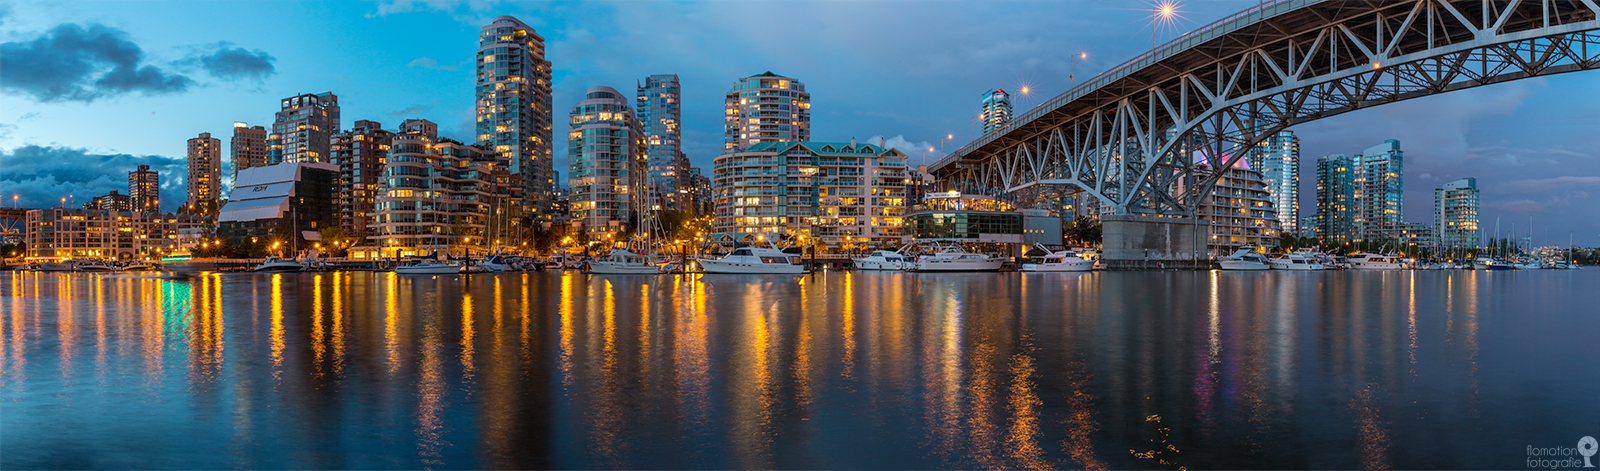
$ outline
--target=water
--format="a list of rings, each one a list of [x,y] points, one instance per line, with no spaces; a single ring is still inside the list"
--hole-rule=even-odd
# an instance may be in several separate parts
[[[1030,274],[827,273],[816,276],[598,277],[571,272],[409,278],[385,273],[209,274],[186,280],[137,275],[0,273],[0,468],[1146,468],[1524,468],[1528,447],[1574,446],[1582,435],[1600,435],[1600,319],[1594,306],[1600,270],[1523,272],[1129,272]]]

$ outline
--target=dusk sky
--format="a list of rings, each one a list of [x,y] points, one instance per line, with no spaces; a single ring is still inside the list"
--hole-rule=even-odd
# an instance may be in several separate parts
[[[206,131],[226,144],[235,120],[268,127],[281,97],[330,91],[341,97],[343,128],[363,118],[393,129],[406,117],[433,120],[447,138],[471,139],[473,66],[479,28],[496,15],[513,15],[543,35],[554,68],[556,169],[566,176],[565,115],[589,86],[606,85],[631,94],[638,80],[652,74],[677,73],[684,84],[684,150],[696,166],[708,167],[722,143],[722,98],[736,79],[769,71],[805,82],[812,96],[813,140],[885,139],[920,163],[925,150],[954,133],[948,151],[971,140],[980,97],[987,89],[1032,87],[1018,108],[1029,107],[1067,90],[1069,72],[1081,81],[1151,48],[1150,5],[1134,1],[998,2],[569,2],[503,3],[490,1],[403,0],[376,2],[0,2],[0,193],[26,207],[52,206],[69,193],[78,204],[112,190],[126,191],[126,172],[143,163],[162,170],[164,207],[172,210],[184,200],[182,159],[186,140]],[[1405,152],[1405,220],[1432,224],[1432,189],[1449,180],[1476,176],[1481,191],[1484,230],[1526,233],[1531,215],[1537,243],[1600,245],[1600,73],[1580,72],[1474,89],[1351,113],[1294,128],[1302,141],[1302,216],[1314,212],[1316,157],[1336,153],[1355,153],[1388,139],[1399,139]],[[1162,41],[1258,3],[1254,0],[1183,2],[1180,28],[1154,30]],[[1075,66],[1069,60],[1081,51],[1090,59]]]

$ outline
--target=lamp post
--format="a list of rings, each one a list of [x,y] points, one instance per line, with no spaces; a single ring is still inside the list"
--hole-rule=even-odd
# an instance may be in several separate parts
[[[1087,59],[1087,52],[1079,52],[1081,53],[1069,61],[1069,85],[1068,90],[1070,91],[1074,83],[1075,73],[1075,68],[1076,64]]]

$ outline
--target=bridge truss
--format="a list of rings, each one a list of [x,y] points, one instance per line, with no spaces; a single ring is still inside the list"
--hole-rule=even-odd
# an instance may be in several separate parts
[[[1600,67],[1599,0],[1351,1],[1282,0],[1255,7],[1198,30],[1095,78],[943,158],[932,169],[942,179],[961,187],[1040,200],[1083,191],[1119,213],[1193,215],[1220,176],[1207,163],[1232,166],[1262,140],[1294,125],[1388,103],[1491,84]]]

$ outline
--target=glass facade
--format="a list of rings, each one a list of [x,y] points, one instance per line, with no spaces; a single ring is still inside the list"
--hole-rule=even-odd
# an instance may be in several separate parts
[[[953,212],[933,211],[916,213],[907,216],[907,221],[914,239],[921,240],[964,240],[979,241],[982,235],[1009,234],[1021,235],[1023,231],[1023,216],[1019,214],[972,212]]]
[[[329,161],[330,138],[340,130],[341,121],[338,97],[330,91],[318,94],[307,94],[281,99],[280,111],[276,113],[268,143],[268,164],[289,163],[325,163]]]
[[[1441,188],[1435,189],[1434,220],[1440,247],[1448,249],[1475,248],[1479,242],[1479,194],[1475,178],[1466,178],[1444,184]]]
[[[1290,130],[1284,130],[1258,144],[1249,156],[1250,168],[1260,171],[1265,184],[1274,210],[1284,232],[1294,234],[1300,231],[1299,185],[1300,155],[1298,137]]]
[[[689,161],[681,150],[681,96],[678,76],[674,74],[650,75],[638,88],[635,109],[647,140],[647,157],[649,169],[649,188],[652,194],[653,204],[661,209],[688,210],[688,196],[687,189],[693,184],[688,171]]]
[[[571,222],[580,225],[593,241],[618,233],[631,219],[632,212],[641,209],[635,206],[634,194],[649,197],[649,193],[642,193],[647,183],[647,141],[641,124],[626,99],[612,87],[589,87],[585,97],[569,113],[571,129],[568,135],[568,155],[569,163],[568,182]]]
[[[1319,157],[1317,165],[1317,195],[1316,234],[1320,239],[1341,244],[1355,240],[1355,202],[1354,161],[1344,153]]]
[[[1011,120],[1013,108],[1009,95],[1003,90],[996,89],[985,93],[982,103],[982,107],[979,119],[982,123],[984,134],[1005,125]]]
[[[1402,225],[1403,155],[1398,140],[1388,140],[1383,144],[1369,148],[1354,158],[1355,199],[1357,211],[1354,222],[1358,240],[1383,240],[1383,235]]]
[[[551,63],[546,60],[543,38],[527,25],[513,17],[499,16],[481,29],[476,64],[476,142],[509,159],[509,171],[521,179],[522,212],[548,220],[551,216],[552,195],[557,187],[553,164],[553,117],[551,93]]]
[[[810,96],[801,82],[769,72],[741,79],[725,97],[725,140],[724,153],[739,151],[760,143],[777,142],[802,142],[810,140]]]

